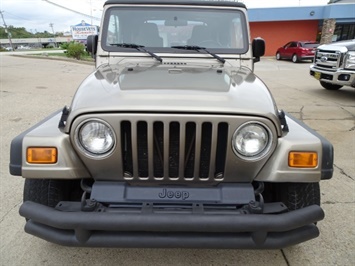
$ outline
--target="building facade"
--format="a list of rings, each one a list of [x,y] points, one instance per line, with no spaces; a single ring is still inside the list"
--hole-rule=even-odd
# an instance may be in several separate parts
[[[249,9],[248,12],[250,23],[251,34],[252,38],[261,37],[266,41],[266,56],[272,56],[276,54],[276,50],[290,41],[302,40],[317,41],[321,41],[323,36],[329,36],[326,42],[329,42],[342,40],[355,39],[355,1],[336,1],[332,0],[329,5],[321,6],[306,6],[275,8],[257,8]]]

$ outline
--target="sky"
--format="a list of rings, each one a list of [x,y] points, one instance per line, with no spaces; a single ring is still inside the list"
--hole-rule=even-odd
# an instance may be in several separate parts
[[[0,0],[0,10],[2,13],[7,26],[21,27],[25,27],[27,31],[35,33],[46,31],[52,33],[52,24],[54,32],[70,32],[70,26],[80,24],[83,20],[87,23],[95,25],[99,25],[102,12],[103,4],[106,0]],[[307,6],[326,5],[329,0],[241,0],[248,8],[269,7],[302,6]],[[4,22],[0,19],[0,25],[4,28]],[[55,4],[62,6],[63,7],[56,6]],[[71,9],[71,11],[66,9]],[[90,18],[91,16],[95,18]]]

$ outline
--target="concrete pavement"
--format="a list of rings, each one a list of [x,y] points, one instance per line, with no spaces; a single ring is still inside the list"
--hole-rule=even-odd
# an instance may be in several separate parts
[[[73,248],[60,246],[46,242],[25,233],[23,229],[25,222],[17,213],[22,201],[23,178],[11,176],[8,171],[10,142],[14,137],[51,113],[70,103],[77,86],[93,70],[93,66],[61,61],[30,59],[0,54],[1,157],[0,182],[0,265],[212,265],[353,265],[355,258],[354,254],[355,246],[355,184],[355,89],[345,88],[338,91],[326,91],[308,73],[309,63],[294,64],[286,61],[276,61],[270,58],[264,58],[256,66],[256,72],[269,87],[273,94],[279,107],[297,117],[331,141],[335,149],[334,174],[333,179],[321,182],[322,204],[326,214],[326,219],[318,223],[321,233],[320,237],[293,247],[280,250],[259,251],[255,250],[142,249]]]

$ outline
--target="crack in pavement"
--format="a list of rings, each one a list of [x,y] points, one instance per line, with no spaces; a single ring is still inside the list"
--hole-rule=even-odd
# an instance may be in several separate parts
[[[22,201],[18,203],[5,213],[4,215],[0,220],[0,224],[1,224],[9,213],[16,208],[21,204],[22,204]]]
[[[303,116],[303,111],[304,107],[303,105],[300,109],[300,120],[303,121],[304,121]]]
[[[285,261],[287,266],[290,266],[290,264],[285,253],[283,249],[280,250]]]
[[[323,118],[325,119],[319,118],[308,118],[304,120],[307,120],[323,121],[340,121],[353,120],[353,118],[346,117],[344,118]]]
[[[353,180],[354,180],[354,178],[347,174],[343,169],[339,167],[335,164],[334,163],[334,167],[335,167],[339,170],[341,174]]]
[[[344,111],[351,115],[354,119],[355,115],[343,107],[341,106],[340,108]]]
[[[323,204],[321,205],[326,205],[330,204],[328,205],[337,204],[354,204],[355,202],[355,201],[351,202],[345,202],[331,201],[326,201],[321,203]]]

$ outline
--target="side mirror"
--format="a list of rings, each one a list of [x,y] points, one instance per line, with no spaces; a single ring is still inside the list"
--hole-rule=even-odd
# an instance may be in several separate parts
[[[265,43],[264,39],[258,37],[254,39],[252,43],[252,53],[253,51],[254,62],[258,62],[260,61],[260,57],[264,55],[265,53]]]
[[[96,56],[98,40],[98,35],[89,35],[87,38],[87,49],[86,47],[87,52],[89,52],[93,58]]]

